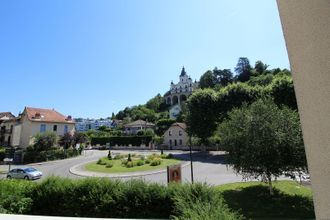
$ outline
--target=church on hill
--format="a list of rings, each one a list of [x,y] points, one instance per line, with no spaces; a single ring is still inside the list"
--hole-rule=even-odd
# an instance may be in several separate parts
[[[170,110],[170,117],[172,118],[176,118],[181,111],[181,104],[185,102],[190,95],[191,95],[193,91],[197,89],[199,85],[197,81],[193,82],[193,81],[190,76],[188,76],[186,72],[184,66],[181,71],[181,73],[179,77],[179,82],[175,85],[172,80],[171,84],[170,89],[169,91],[165,93],[164,97],[167,104],[172,106]]]

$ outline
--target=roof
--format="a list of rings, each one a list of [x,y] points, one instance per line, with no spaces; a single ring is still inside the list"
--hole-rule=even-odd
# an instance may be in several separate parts
[[[131,127],[146,126],[155,126],[153,123],[147,122],[143,120],[139,120],[132,122],[125,125],[125,127]]]
[[[3,118],[8,118],[6,119],[15,118],[15,116],[10,112],[0,112],[0,119]]]
[[[24,113],[26,113],[27,117],[30,121],[54,122],[59,123],[75,123],[71,116],[65,116],[53,109],[45,109],[39,108],[25,107]]]
[[[185,123],[181,123],[178,122],[174,123],[170,126],[173,127],[177,126],[183,129],[184,130],[188,129],[187,128],[187,125]]]

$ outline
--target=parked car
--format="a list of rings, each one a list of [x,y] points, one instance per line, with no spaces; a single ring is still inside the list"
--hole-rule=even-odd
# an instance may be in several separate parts
[[[42,172],[41,172],[34,168],[30,167],[26,168],[18,168],[10,170],[7,174],[7,178],[10,179],[22,179],[31,180],[40,179],[42,176]]]

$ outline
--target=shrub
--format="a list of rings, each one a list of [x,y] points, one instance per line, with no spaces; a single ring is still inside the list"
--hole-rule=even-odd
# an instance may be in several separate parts
[[[101,145],[106,145],[107,143],[111,143],[112,146],[116,145],[121,146],[129,146],[130,144],[133,146],[139,146],[144,143],[145,144],[147,144],[151,142],[152,138],[152,136],[113,136],[109,137],[91,137],[91,144],[94,145],[100,144]]]
[[[141,166],[145,164],[146,163],[142,160],[138,160],[136,163],[137,166]]]
[[[5,157],[5,148],[1,147],[0,148],[0,162],[1,160],[2,162]]]
[[[151,160],[150,159],[146,159],[145,162],[145,164],[150,164]]]
[[[160,157],[162,159],[167,159],[167,156],[169,156],[165,154],[161,154]]]
[[[125,165],[129,162],[125,159],[122,159],[121,163],[123,166],[127,166]]]
[[[167,155],[167,159],[171,159],[174,158],[173,153],[172,155],[171,153]]]
[[[97,164],[101,165],[105,165],[108,163],[102,158],[98,160],[97,163]]]
[[[157,166],[161,164],[161,160],[159,159],[154,159],[150,162],[150,166]]]
[[[132,161],[131,156],[131,154],[128,154],[128,157],[127,161],[130,162]]]
[[[122,159],[123,157],[124,156],[120,154],[116,154],[118,155],[115,155],[113,159],[116,160]]]
[[[127,169],[128,168],[130,168],[134,167],[134,163],[132,161],[128,161],[126,164]]]
[[[140,158],[140,160],[145,160],[145,156],[143,155],[141,155]]]
[[[113,167],[113,163],[111,162],[107,162],[106,164],[106,168],[110,168]]]

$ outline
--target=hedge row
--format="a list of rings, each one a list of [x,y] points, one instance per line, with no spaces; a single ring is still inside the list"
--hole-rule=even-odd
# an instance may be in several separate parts
[[[2,162],[5,157],[5,148],[1,147],[0,148],[0,162]]]
[[[53,149],[45,151],[38,151],[33,148],[27,148],[28,149],[24,152],[24,156],[23,159],[24,163],[28,163],[39,162],[55,160],[68,158],[73,157],[80,155],[80,150],[75,150],[77,149],[70,148],[66,150],[62,149]]]
[[[113,136],[109,137],[92,137],[91,140],[91,144],[93,145],[97,145],[97,144],[101,145],[105,145],[109,142],[111,146],[119,145],[117,146],[130,146],[128,145],[137,146],[141,146],[141,144],[145,144],[148,145],[152,140],[152,136]]]
[[[174,184],[167,186],[159,184],[151,184],[136,180],[128,181],[115,181],[107,179],[91,178],[75,180],[56,177],[51,177],[40,183],[32,183],[27,181],[7,180],[0,180],[0,212],[3,213],[57,216],[86,217],[119,218],[136,218],[189,219],[240,219],[240,216],[230,211],[224,203],[218,192],[213,188],[203,184],[185,185]]]

